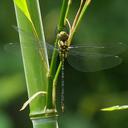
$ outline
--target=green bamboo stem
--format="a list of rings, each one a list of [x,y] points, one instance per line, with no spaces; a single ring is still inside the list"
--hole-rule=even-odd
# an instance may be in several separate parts
[[[62,66],[64,62],[62,61],[60,61],[59,65],[56,72],[53,82],[53,103],[56,108],[56,95],[57,97],[56,92],[57,87],[56,89],[58,78],[59,77],[62,67]]]
[[[56,72],[55,77],[51,80],[50,79],[50,83],[52,81],[53,82],[49,84],[52,85],[52,86],[49,91],[50,92],[51,91],[50,95],[51,93],[50,97],[52,97],[52,103],[51,102],[47,102],[52,104],[48,104],[49,105],[53,106],[52,107],[52,110],[53,108],[56,112],[56,105],[55,101],[56,97],[56,90],[57,82],[61,69],[63,63],[61,60],[60,62]],[[49,99],[50,99],[50,98],[49,97]]]
[[[57,83],[58,78],[61,70],[62,64],[63,66],[63,61],[60,61],[59,65],[56,72],[53,82],[54,87]]]
[[[53,92],[52,94],[53,90],[53,81],[56,70],[56,62],[58,54],[58,52],[54,49],[51,62],[50,69],[48,76],[48,83],[47,94],[48,92],[47,98],[47,102],[46,100],[47,104],[46,109],[49,109],[47,110],[51,109],[55,109],[55,107],[52,100],[53,98]],[[58,39],[56,39],[55,43],[55,47],[57,45]]]
[[[35,126],[37,127],[35,128],[58,128],[58,125],[56,119],[57,121],[57,117],[48,117],[50,118],[40,119],[32,119],[32,121],[34,125]]]
[[[70,2],[69,1],[71,0],[63,0],[62,7],[61,8],[60,21],[59,19],[58,29],[59,33],[61,31],[63,31],[65,25],[66,17],[68,13],[69,8],[69,4]]]
[[[55,49],[54,48],[53,55],[51,61],[49,75],[48,73],[49,78],[48,83],[48,90],[47,88],[48,92],[47,99],[47,104],[46,108],[49,110],[50,109],[55,109],[55,107],[53,103],[53,93],[52,95],[53,89],[53,80],[56,73],[56,69],[57,65],[56,60],[57,62],[58,51]],[[62,4],[60,17],[58,25],[58,33],[64,29],[66,17],[65,17],[67,14],[67,10],[69,9],[68,5],[69,7],[69,1],[71,0],[63,0],[63,4]],[[58,36],[56,36],[55,47],[57,47],[58,41],[59,41]]]
[[[44,72],[42,71],[47,69],[43,69],[42,65],[42,61],[38,51],[37,48],[36,42],[34,40],[30,40],[30,38],[26,36],[26,33],[20,32],[19,31],[20,42],[22,55],[24,67],[26,80],[27,84],[28,94],[30,98],[34,93],[35,93],[39,91],[45,91],[46,89],[47,81],[47,76],[45,75],[46,73],[47,71]],[[29,36],[34,37],[33,32],[33,30],[30,23],[26,17],[24,15],[20,9],[15,5],[16,15],[18,27],[21,28],[28,33],[29,33]],[[37,112],[37,108],[39,109],[38,111],[42,109],[43,109],[40,103],[36,103],[32,102],[30,105],[30,114],[36,113]],[[44,104],[45,101],[42,102],[42,99],[41,102],[41,104]],[[42,75],[39,75],[43,73],[43,77]],[[36,78],[38,80],[33,80]],[[43,82],[41,79],[44,79],[44,80]],[[45,107],[45,105],[42,106]],[[41,106],[40,107],[40,108],[37,107]],[[45,80],[44,78],[44,77],[45,76]],[[39,100],[38,97],[37,99]],[[36,99],[35,100],[36,102]]]
[[[34,94],[40,91],[45,91],[47,90],[48,82],[48,76],[47,76],[49,68],[45,41],[42,23],[41,20],[40,10],[38,0],[28,0],[27,3],[29,8],[29,12],[31,15],[32,22],[28,19],[21,8],[19,8],[19,6],[14,3],[17,21],[18,27],[29,33],[29,36],[26,36],[26,33],[22,32],[19,32],[20,42],[22,55],[24,68],[26,80],[27,84],[28,96],[29,97],[33,96]],[[46,113],[46,111],[44,111],[46,106],[46,96],[37,96],[30,104],[30,117],[32,121],[33,125],[34,128],[58,128],[57,118],[56,117],[56,113]],[[37,40],[37,38],[34,33],[33,30],[35,31],[36,30],[39,40]],[[43,49],[39,49],[39,47],[40,46],[43,46]],[[26,0],[21,0],[21,3],[25,1]],[[40,43],[40,45],[38,47],[38,43]],[[44,54],[40,54],[40,50],[42,53]],[[33,40],[31,39],[32,37],[33,39]]]
[[[66,20],[68,16],[70,8],[70,6],[72,2],[72,0],[69,0],[68,3],[67,10],[66,8],[65,20],[64,19],[65,23],[64,23],[66,26]]]

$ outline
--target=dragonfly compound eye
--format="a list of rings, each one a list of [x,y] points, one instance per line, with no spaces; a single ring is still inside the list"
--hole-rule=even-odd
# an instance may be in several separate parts
[[[67,41],[68,37],[68,35],[65,31],[61,31],[58,35],[58,38],[62,41],[64,42]]]

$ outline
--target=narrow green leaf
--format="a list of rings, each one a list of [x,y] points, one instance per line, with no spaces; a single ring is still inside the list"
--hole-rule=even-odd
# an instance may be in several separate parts
[[[39,39],[36,29],[33,22],[28,8],[27,1],[25,0],[14,0],[14,2],[19,9],[20,9],[30,22],[32,26],[33,30],[34,33],[36,38]]]
[[[26,0],[14,0],[14,2],[17,6],[19,9],[20,7],[20,9],[29,20],[33,25],[32,20],[28,9],[27,2]]]
[[[121,106],[118,105],[114,106],[101,109],[101,111],[110,111],[121,110],[128,109],[128,105],[125,105]]]

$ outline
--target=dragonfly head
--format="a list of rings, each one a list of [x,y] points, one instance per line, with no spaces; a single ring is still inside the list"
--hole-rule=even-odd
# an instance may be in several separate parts
[[[67,41],[68,37],[68,35],[65,31],[61,31],[58,35],[58,38],[59,40],[64,42]]]

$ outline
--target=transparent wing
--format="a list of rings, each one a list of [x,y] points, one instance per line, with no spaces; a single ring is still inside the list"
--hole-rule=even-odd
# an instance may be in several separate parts
[[[25,35],[29,40],[30,41],[34,41],[33,46],[31,43],[29,46],[29,42],[23,42],[28,44],[23,47],[26,48],[33,47],[37,48],[38,52],[40,48],[41,50],[42,48],[42,52],[44,49],[43,45],[40,44],[43,44],[41,40],[37,40],[34,38],[32,38],[31,34],[24,30],[16,26],[13,26],[14,29],[19,33],[20,32],[21,33],[25,33]],[[12,53],[16,53],[16,51],[20,51],[20,42],[16,42],[18,43],[9,43],[4,46],[4,50]],[[48,57],[51,58],[53,50],[55,49],[58,53],[59,51],[59,50],[56,46],[56,48],[52,45],[48,43],[46,43],[47,50],[48,54]]]
[[[121,53],[127,49],[127,46],[125,44],[121,43],[108,43],[109,45],[102,44],[98,44],[98,46],[96,43],[90,44],[90,43],[87,45],[79,45],[71,46],[69,49],[68,58],[67,58],[70,65],[76,69],[83,72],[92,72],[107,69],[114,67],[120,64],[122,59],[117,56],[116,55]],[[20,43],[11,43],[6,45],[5,44],[5,49],[15,53],[18,53],[14,51],[20,51],[17,49],[20,49],[19,44]],[[49,58],[51,58],[53,50],[53,49],[57,50],[58,53],[59,51],[59,49],[54,47],[54,46],[47,43],[47,49]],[[116,44],[118,45],[115,45]]]
[[[85,55],[90,53],[93,54],[91,53],[95,54],[96,53],[112,55],[117,55],[125,51],[128,47],[128,45],[124,44],[126,43],[118,42],[105,42],[107,43],[101,42],[94,42],[96,43],[88,42],[90,43],[86,42],[78,45],[70,46],[70,54],[77,55],[77,54],[80,55]],[[26,31],[22,29],[17,27],[18,26],[13,26],[14,29],[19,32],[24,33],[25,33],[25,34],[28,39],[28,36],[30,40],[35,40],[35,39],[31,37],[30,33],[29,33]],[[57,51],[59,51],[58,48],[56,48],[50,44],[49,43],[45,43],[47,44],[47,47],[49,51],[53,51],[54,47]],[[43,48],[42,46],[38,46],[37,48]],[[36,44],[32,45],[35,46],[35,45]],[[41,43],[41,40],[40,41]]]
[[[103,54],[112,55],[117,55],[127,50],[128,49],[128,45],[124,44],[126,43],[119,42],[113,43],[115,42],[101,43],[86,43],[85,41],[84,45],[82,44],[83,45],[79,45],[71,46],[70,49],[70,54],[77,55],[77,54],[79,55],[94,54],[98,54],[96,53],[101,54],[105,55]]]
[[[5,51],[10,53],[13,54],[18,54],[21,50],[20,46],[20,42],[18,43],[19,42],[15,43],[6,43],[8,44],[4,45],[4,49]],[[59,49],[54,47],[54,46],[48,43],[46,43],[48,55],[49,59],[50,57],[51,59],[54,48],[58,53],[59,51]],[[36,50],[42,49],[44,48],[40,46],[36,48],[38,49]],[[36,46],[34,45],[33,45],[34,48]],[[30,46],[32,47],[32,45]],[[29,45],[28,47],[30,47]],[[26,48],[27,48],[27,47],[26,46]]]
[[[69,47],[68,60],[68,61],[72,66],[73,67],[78,70],[84,72],[90,72],[102,70],[114,67],[120,64],[122,59],[115,55],[117,55],[123,52],[127,49],[128,46],[126,44],[119,42],[115,43],[83,43],[86,45],[76,45]],[[58,51],[59,52],[58,48],[56,48],[53,46],[47,43],[47,46],[49,58],[51,57],[53,50],[54,49]],[[28,33],[23,30],[16,27],[15,29],[19,32],[25,32],[27,37],[29,36],[30,38],[30,40],[34,40]],[[38,46],[37,49],[43,48],[42,46]],[[10,47],[15,48],[15,47],[12,47],[14,45],[12,45],[13,43],[11,43]],[[33,46],[35,47],[35,43]],[[17,49],[17,45],[16,47],[16,51]],[[28,46],[29,48],[29,43]]]
[[[112,68],[120,64],[121,62],[121,58],[117,56],[119,54],[123,52],[127,49],[128,46],[126,44],[119,42],[115,43],[85,43],[85,45],[81,45],[71,46],[69,50],[68,57],[67,59],[71,66],[80,71],[85,72],[93,72],[101,70],[103,70],[107,69]]]
[[[122,62],[121,58],[117,56],[106,55],[100,54],[96,54],[97,53],[93,54],[88,54],[81,56],[83,55],[69,55],[67,59],[70,65],[77,70],[81,71],[82,72],[93,72],[107,69],[112,68],[118,65]]]
[[[50,45],[49,43],[46,43],[48,55],[49,59],[51,59],[54,49],[55,50],[59,53],[59,49],[58,48],[53,46],[54,45]]]

